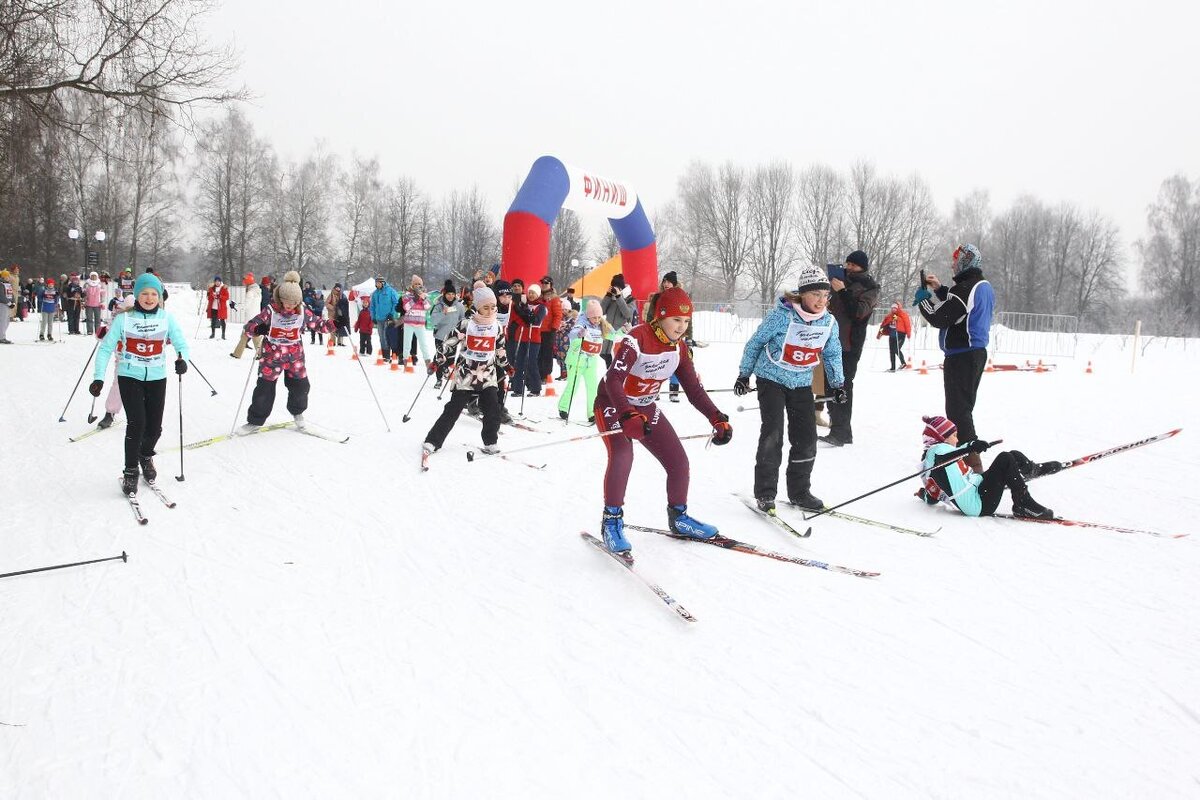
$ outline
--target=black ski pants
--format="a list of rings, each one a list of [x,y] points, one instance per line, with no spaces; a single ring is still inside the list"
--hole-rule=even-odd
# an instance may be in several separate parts
[[[498,433],[500,425],[500,412],[499,389],[495,387],[487,387],[477,391],[455,388],[441,415],[425,437],[425,441],[440,449],[449,433],[457,422],[463,410],[471,399],[477,396],[483,415],[482,441],[486,445],[494,445],[498,440]]]
[[[974,349],[965,352],[946,356],[943,363],[943,371],[946,417],[957,425],[959,442],[965,445],[977,438],[973,415],[978,390],[987,359],[986,349]]]
[[[118,376],[118,386],[127,420],[125,439],[125,469],[137,469],[139,456],[147,457],[155,455],[155,446],[161,435],[167,382],[166,378],[153,381],[143,381],[127,376]]]
[[[846,393],[846,402],[841,404],[835,403],[829,403],[828,408],[831,425],[829,434],[843,443],[849,444],[853,442],[853,435],[851,422],[854,394],[854,381],[862,350],[847,349],[843,351],[843,357],[842,361],[844,380],[843,387]]]
[[[265,423],[272,410],[275,399],[278,380],[268,380],[260,376],[256,384],[247,418],[249,423],[261,426]],[[308,378],[294,378],[283,374],[282,379],[288,391],[287,410],[292,415],[302,414],[307,408],[310,385]]]
[[[889,354],[890,366],[893,371],[896,369],[896,360],[898,356],[902,369],[906,363],[902,350],[906,337],[904,333],[895,332],[889,336]]]
[[[759,378],[757,384],[761,423],[754,475],[754,495],[756,499],[775,499],[777,495],[779,472],[782,456],[785,413],[789,446],[788,462],[785,475],[788,499],[799,498],[809,491],[811,475],[816,453],[817,440],[814,403],[811,387],[788,389],[776,382]],[[831,409],[838,406],[832,403]]]
[[[981,516],[988,516],[994,514],[1003,496],[1005,488],[1010,489],[1015,498],[1023,497],[1028,491],[1024,475],[1030,474],[1034,463],[1019,451],[1005,451],[998,454],[984,474],[978,491],[982,503]]]

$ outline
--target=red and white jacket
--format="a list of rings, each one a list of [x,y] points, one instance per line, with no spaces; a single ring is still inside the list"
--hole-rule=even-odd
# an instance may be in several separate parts
[[[697,374],[686,342],[667,343],[660,337],[658,329],[648,324],[642,324],[634,327],[614,345],[612,363],[598,387],[597,402],[615,408],[618,416],[632,410],[643,410],[656,402],[662,384],[675,374],[691,404],[711,421],[722,414],[704,390]]]

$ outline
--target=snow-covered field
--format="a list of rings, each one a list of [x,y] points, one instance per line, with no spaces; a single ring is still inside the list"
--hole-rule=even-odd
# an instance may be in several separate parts
[[[803,543],[751,515],[731,493],[750,491],[758,422],[752,397],[715,396],[736,427],[730,447],[687,443],[692,460],[691,510],[729,535],[775,550],[883,572],[863,579],[632,532],[637,563],[699,618],[686,625],[610,560],[583,545],[577,532],[598,527],[605,448],[593,440],[539,451],[542,473],[495,459],[467,464],[464,444],[478,445],[479,423],[463,417],[426,475],[417,471],[419,444],[440,409],[430,384],[405,425],[400,422],[424,376],[365,367],[393,428],[388,434],[350,349],[310,348],[311,420],[353,435],[344,445],[281,430],[188,452],[179,483],[178,389],[172,376],[159,458],[160,483],[179,505],[170,511],[142,490],[149,526],[138,527],[118,490],[122,428],[68,444],[87,427],[86,376],[62,424],[56,421],[95,340],[85,336],[54,345],[0,347],[0,390],[7,474],[0,552],[0,573],[129,552],[120,561],[0,580],[0,797],[129,797],[665,798],[930,797],[1184,798],[1200,796],[1200,443],[1200,345],[1150,346],[1131,376],[1128,344],[1098,340],[1047,372],[986,375],[976,413],[979,431],[1037,459],[1065,459],[1182,426],[1181,436],[1034,483],[1034,497],[1065,516],[1193,536],[1168,539],[954,515],[913,500],[914,482],[874,495],[848,511],[941,532],[929,539],[823,518]],[[942,413],[940,372],[887,374],[886,352],[872,349],[859,369],[854,446],[819,452],[813,489],[835,503],[916,470],[923,413]],[[184,438],[189,442],[229,431],[252,359],[227,357],[235,339],[210,341],[203,326],[192,357],[219,392],[214,398],[194,370],[183,381]],[[665,524],[663,474],[639,448],[625,518],[647,526]],[[551,435],[504,428],[500,445],[511,448],[589,432],[559,423],[549,398],[524,406]],[[710,388],[732,386],[741,347],[716,343],[696,356]],[[664,408],[682,434],[706,431],[705,421],[685,403]],[[173,291],[170,305],[191,334],[195,300]],[[37,325],[13,323],[8,338],[29,343]],[[272,421],[286,419],[282,386]]]

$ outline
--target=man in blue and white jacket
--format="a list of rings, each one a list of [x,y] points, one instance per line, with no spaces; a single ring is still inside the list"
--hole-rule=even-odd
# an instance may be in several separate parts
[[[994,289],[981,273],[982,258],[977,247],[972,244],[963,244],[954,251],[952,267],[954,287],[942,286],[936,276],[927,275],[926,284],[917,290],[915,303],[923,317],[934,327],[939,328],[939,345],[944,353],[943,372],[946,416],[956,425],[960,441],[965,445],[978,439],[973,418],[979,384],[986,365],[990,330],[995,303]],[[979,453],[971,453],[964,461],[977,472],[983,472]]]

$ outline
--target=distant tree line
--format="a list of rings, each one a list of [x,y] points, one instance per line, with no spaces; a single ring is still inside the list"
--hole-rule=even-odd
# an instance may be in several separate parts
[[[89,249],[101,269],[157,267],[169,279],[205,282],[215,273],[234,283],[248,272],[277,275],[294,268],[316,283],[355,282],[379,273],[398,285],[417,273],[433,286],[448,276],[460,281],[500,259],[501,225],[489,200],[475,186],[434,197],[406,176],[384,176],[378,159],[356,156],[343,164],[320,143],[298,160],[283,159],[234,104],[197,123],[192,116],[198,104],[229,104],[247,93],[226,86],[238,63],[228,49],[210,47],[198,33],[210,5],[203,0],[129,0],[113,5],[81,0],[11,0],[0,5],[0,265],[21,264],[27,274],[52,274],[86,268]],[[694,162],[685,169],[673,198],[663,198],[653,219],[663,271],[674,270],[698,300],[770,302],[804,264],[841,263],[852,249],[866,250],[886,301],[909,301],[922,268],[947,276],[951,251],[962,241],[978,244],[1001,310],[1075,315],[1085,331],[1125,330],[1133,313],[1155,334],[1200,335],[1200,181],[1179,175],[1167,179],[1148,210],[1145,236],[1126,248],[1115,223],[1099,211],[1025,196],[996,211],[982,189],[957,200],[947,215],[938,209],[923,177],[884,175],[866,161],[843,172],[818,163],[799,166],[780,161],[750,166]],[[586,221],[564,210],[554,224],[546,270],[561,288],[619,250],[610,230],[589,237]],[[1126,296],[1127,251],[1141,267],[1137,293]],[[83,235],[74,242],[65,235],[71,227]]]

